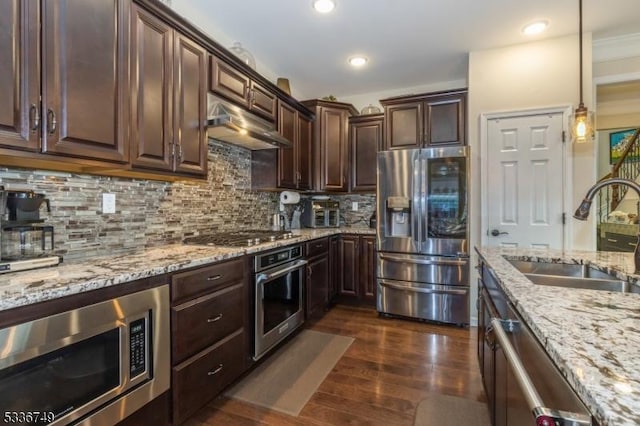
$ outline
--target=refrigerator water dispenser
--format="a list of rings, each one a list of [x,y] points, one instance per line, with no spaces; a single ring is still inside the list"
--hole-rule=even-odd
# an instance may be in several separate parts
[[[411,237],[411,201],[409,198],[405,197],[392,196],[387,198],[387,202],[386,202],[388,213],[385,218],[388,220],[387,227],[389,231],[389,236],[394,237]]]

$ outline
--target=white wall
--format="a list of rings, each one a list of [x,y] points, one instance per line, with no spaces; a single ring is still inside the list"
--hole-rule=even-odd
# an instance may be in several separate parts
[[[482,244],[481,213],[481,198],[488,189],[481,187],[480,128],[480,115],[486,113],[571,105],[574,109],[579,102],[579,69],[578,34],[569,36],[501,48],[470,52],[469,59],[468,135],[471,154],[471,209],[472,213],[470,242],[472,247]],[[594,143],[570,146],[573,165],[573,176],[572,205],[564,207],[569,214],[576,207],[588,188],[595,182]],[[573,232],[566,248],[585,249],[595,249],[595,235],[592,224],[572,221]],[[583,52],[584,103],[588,108],[592,108],[591,34],[583,34]],[[477,291],[475,269],[472,269],[472,314],[475,313],[475,302]],[[474,254],[472,258],[473,265],[477,260]]]

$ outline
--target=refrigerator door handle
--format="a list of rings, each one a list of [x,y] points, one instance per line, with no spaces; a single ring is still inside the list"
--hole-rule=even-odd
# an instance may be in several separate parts
[[[435,265],[458,266],[463,266],[468,264],[468,259],[461,260],[445,259],[440,260],[426,259],[417,259],[405,257],[391,255],[379,253],[379,258],[382,260],[386,260],[398,262],[402,262],[414,264],[427,265]]]
[[[468,286],[461,289],[450,289],[438,288],[434,289],[421,287],[414,287],[395,283],[384,280],[380,280],[379,283],[380,285],[399,290],[414,292],[418,293],[433,294],[443,294],[466,295],[469,290]],[[443,286],[437,286],[440,287],[445,287]]]
[[[412,184],[413,186],[411,218],[411,230],[413,242],[418,252],[421,250],[421,209],[422,211],[421,202],[421,166],[420,151],[416,151],[413,161],[413,180]]]

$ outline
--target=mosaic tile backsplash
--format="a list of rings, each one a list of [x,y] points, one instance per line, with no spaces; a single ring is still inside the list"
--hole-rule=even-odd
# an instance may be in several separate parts
[[[142,248],[180,242],[185,236],[216,231],[253,228],[269,229],[272,214],[278,209],[278,193],[251,191],[251,151],[231,145],[210,140],[208,159],[208,181],[165,182],[0,167],[0,185],[10,190],[32,190],[46,195],[51,205],[51,213],[47,213],[43,203],[41,215],[49,225],[53,225],[55,234],[55,252],[68,260],[81,260],[96,256],[129,253]],[[337,195],[330,198],[341,202],[341,221],[343,225],[366,226],[375,207],[375,195]],[[102,214],[102,193],[113,193],[116,197],[116,214]],[[351,211],[351,201],[359,202],[358,212]]]
[[[251,191],[251,168],[250,151],[230,145],[211,141],[209,145],[209,166],[208,181],[163,182],[11,168],[0,168],[0,184],[11,190],[32,190],[38,193],[44,193],[50,199],[51,213],[47,214],[43,204],[40,216],[46,219],[46,223],[54,226],[56,253],[63,255],[65,259],[83,259],[95,256],[127,253],[141,248],[179,242],[186,236],[209,230],[227,230],[256,227],[268,228],[271,215],[276,209],[277,194]],[[102,193],[113,193],[116,197],[116,214],[101,214]]]

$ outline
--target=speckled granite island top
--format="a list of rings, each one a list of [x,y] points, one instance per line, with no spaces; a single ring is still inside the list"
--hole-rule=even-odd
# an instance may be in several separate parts
[[[559,263],[588,263],[600,269],[615,272],[618,277],[638,284],[639,276],[632,275],[634,270],[632,253],[595,252],[491,248],[476,248],[481,258],[495,271],[500,284],[507,296],[558,367],[601,425],[640,425],[640,294],[621,293],[593,290],[571,289],[534,284],[508,262],[505,257],[511,260],[524,260]]]
[[[59,266],[0,275],[0,311],[119,284],[216,262],[282,246],[337,234],[354,234],[375,235],[375,230],[367,228],[346,228],[336,229],[294,230],[294,238],[271,243],[262,244],[248,248],[215,246],[215,247],[194,246],[177,244],[148,249],[137,253],[107,257],[95,258],[81,262],[64,262]]]

